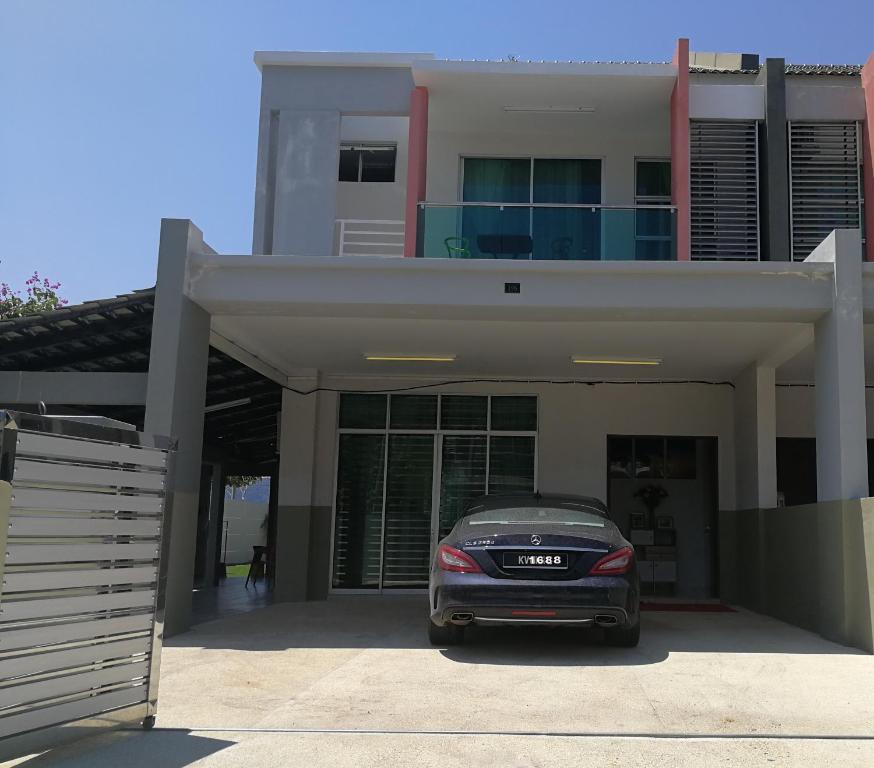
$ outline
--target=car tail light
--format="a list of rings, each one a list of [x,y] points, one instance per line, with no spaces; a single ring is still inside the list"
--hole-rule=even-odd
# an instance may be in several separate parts
[[[618,575],[627,573],[630,571],[634,561],[634,551],[632,547],[624,547],[601,558],[593,567],[590,572],[590,575]]]
[[[437,552],[437,562],[440,569],[447,571],[473,573],[481,572],[481,568],[470,556],[463,552],[447,545],[440,545]]]

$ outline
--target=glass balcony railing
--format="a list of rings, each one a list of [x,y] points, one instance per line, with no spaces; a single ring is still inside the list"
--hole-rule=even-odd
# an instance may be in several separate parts
[[[597,205],[492,203],[464,203],[448,204],[423,202],[418,206],[417,256],[427,258],[496,259],[591,261],[620,260],[663,261],[676,260],[676,209],[671,206],[614,207]]]

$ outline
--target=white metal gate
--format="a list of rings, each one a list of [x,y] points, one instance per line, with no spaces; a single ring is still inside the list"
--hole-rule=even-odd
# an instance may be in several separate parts
[[[47,737],[51,726],[86,721],[93,725],[137,721],[150,728],[156,711],[171,500],[166,492],[174,447],[167,438],[149,437],[138,432],[0,410],[0,553],[6,554],[0,561],[0,759],[7,758],[22,734]]]

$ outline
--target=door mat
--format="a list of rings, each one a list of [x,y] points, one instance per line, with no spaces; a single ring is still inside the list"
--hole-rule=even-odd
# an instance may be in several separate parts
[[[647,602],[643,601],[640,605],[641,611],[665,612],[703,612],[707,613],[726,612],[736,612],[736,610],[727,605],[720,603],[707,603]]]

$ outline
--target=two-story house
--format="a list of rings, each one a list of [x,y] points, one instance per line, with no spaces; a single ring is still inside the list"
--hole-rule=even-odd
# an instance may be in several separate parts
[[[470,499],[480,494],[538,490],[600,496],[640,551],[645,593],[687,599],[726,598],[819,628],[851,642],[870,642],[871,622],[849,606],[872,582],[858,564],[874,554],[859,541],[870,514],[857,500],[868,496],[866,402],[874,336],[866,327],[874,312],[874,249],[874,204],[871,146],[874,135],[874,61],[862,66],[799,66],[751,55],[693,54],[681,39],[670,63],[441,60],[429,54],[256,53],[262,81],[252,255],[217,255],[187,221],[165,221],[162,232],[146,428],[180,437],[180,479],[196,467],[184,457],[186,435],[196,442],[205,350],[212,335],[285,386],[279,423],[279,510],[275,544],[278,599],[314,599],[336,592],[406,592],[426,586],[431,553]],[[799,619],[786,606],[786,595],[809,584],[775,577],[782,546],[806,561],[819,601]],[[654,510],[641,503],[640,489],[660,487],[665,496]]]

